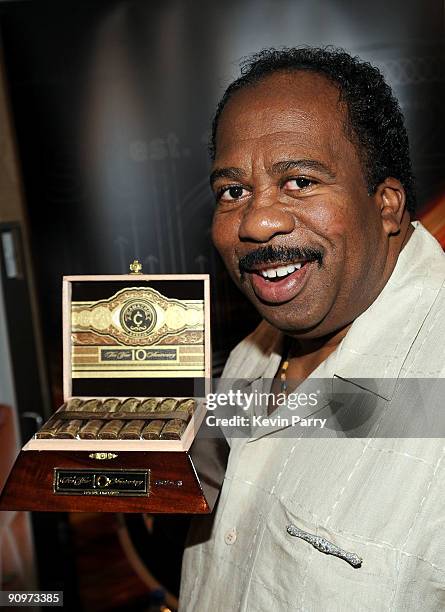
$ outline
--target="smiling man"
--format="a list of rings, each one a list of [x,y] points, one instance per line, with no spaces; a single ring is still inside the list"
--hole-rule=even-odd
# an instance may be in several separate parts
[[[244,65],[241,77],[226,89],[214,119],[212,185],[216,203],[212,237],[234,282],[254,304],[264,320],[254,332],[232,351],[222,377],[244,379],[247,388],[269,378],[273,390],[287,391],[289,386],[301,388],[316,377],[355,402],[356,412],[341,412],[342,402],[327,400],[301,416],[336,416],[338,427],[324,435],[305,436],[294,427],[254,432],[249,438],[233,438],[224,486],[211,529],[205,534],[204,522],[196,526],[184,556],[181,610],[321,610],[439,610],[445,606],[445,540],[444,441],[437,438],[441,424],[422,431],[393,424],[410,422],[422,402],[441,404],[444,369],[445,256],[436,240],[417,222],[411,222],[415,201],[407,137],[400,108],[378,70],[342,51],[300,48],[262,51]],[[428,400],[412,381],[430,378]]]

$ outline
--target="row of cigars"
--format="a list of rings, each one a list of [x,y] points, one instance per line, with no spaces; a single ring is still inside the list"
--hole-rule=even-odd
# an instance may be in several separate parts
[[[34,436],[40,439],[65,439],[148,440],[162,439],[167,440],[180,440],[195,409],[196,401],[191,398],[184,399],[166,398],[162,399],[150,398],[142,400],[134,398],[120,400],[116,398],[83,400],[79,398],[70,398]]]

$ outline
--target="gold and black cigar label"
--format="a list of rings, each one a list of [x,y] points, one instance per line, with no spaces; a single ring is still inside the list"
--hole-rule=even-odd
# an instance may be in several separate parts
[[[132,287],[118,292],[108,299],[95,302],[72,302],[72,378],[78,378],[194,377],[204,377],[204,300],[180,300],[167,298],[151,287]]]
[[[129,497],[138,496],[148,496],[150,485],[150,469],[144,469],[80,469],[76,470],[60,468],[54,468],[53,487],[54,493],[60,495],[120,496]]]

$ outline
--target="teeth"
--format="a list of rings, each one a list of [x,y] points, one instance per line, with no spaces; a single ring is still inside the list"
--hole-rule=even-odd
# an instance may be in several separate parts
[[[303,264],[300,262],[295,264],[290,264],[286,266],[281,266],[276,268],[272,268],[264,270],[261,270],[261,275],[265,278],[270,278],[283,277],[288,275],[301,268]]]

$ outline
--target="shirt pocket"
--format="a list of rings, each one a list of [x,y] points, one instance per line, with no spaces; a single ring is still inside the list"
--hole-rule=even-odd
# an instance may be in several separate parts
[[[279,601],[286,610],[337,611],[351,610],[365,611],[388,610],[393,597],[396,584],[397,553],[393,549],[367,545],[365,541],[324,528],[305,508],[287,500],[275,499],[267,518],[252,574],[252,584],[249,600],[252,610],[275,609]],[[341,549],[346,553],[354,553],[363,559],[360,567],[354,567],[344,558],[319,549],[330,551]],[[303,532],[303,537],[294,537],[287,532],[291,524]],[[305,541],[304,537],[318,544],[319,548],[309,541]]]

